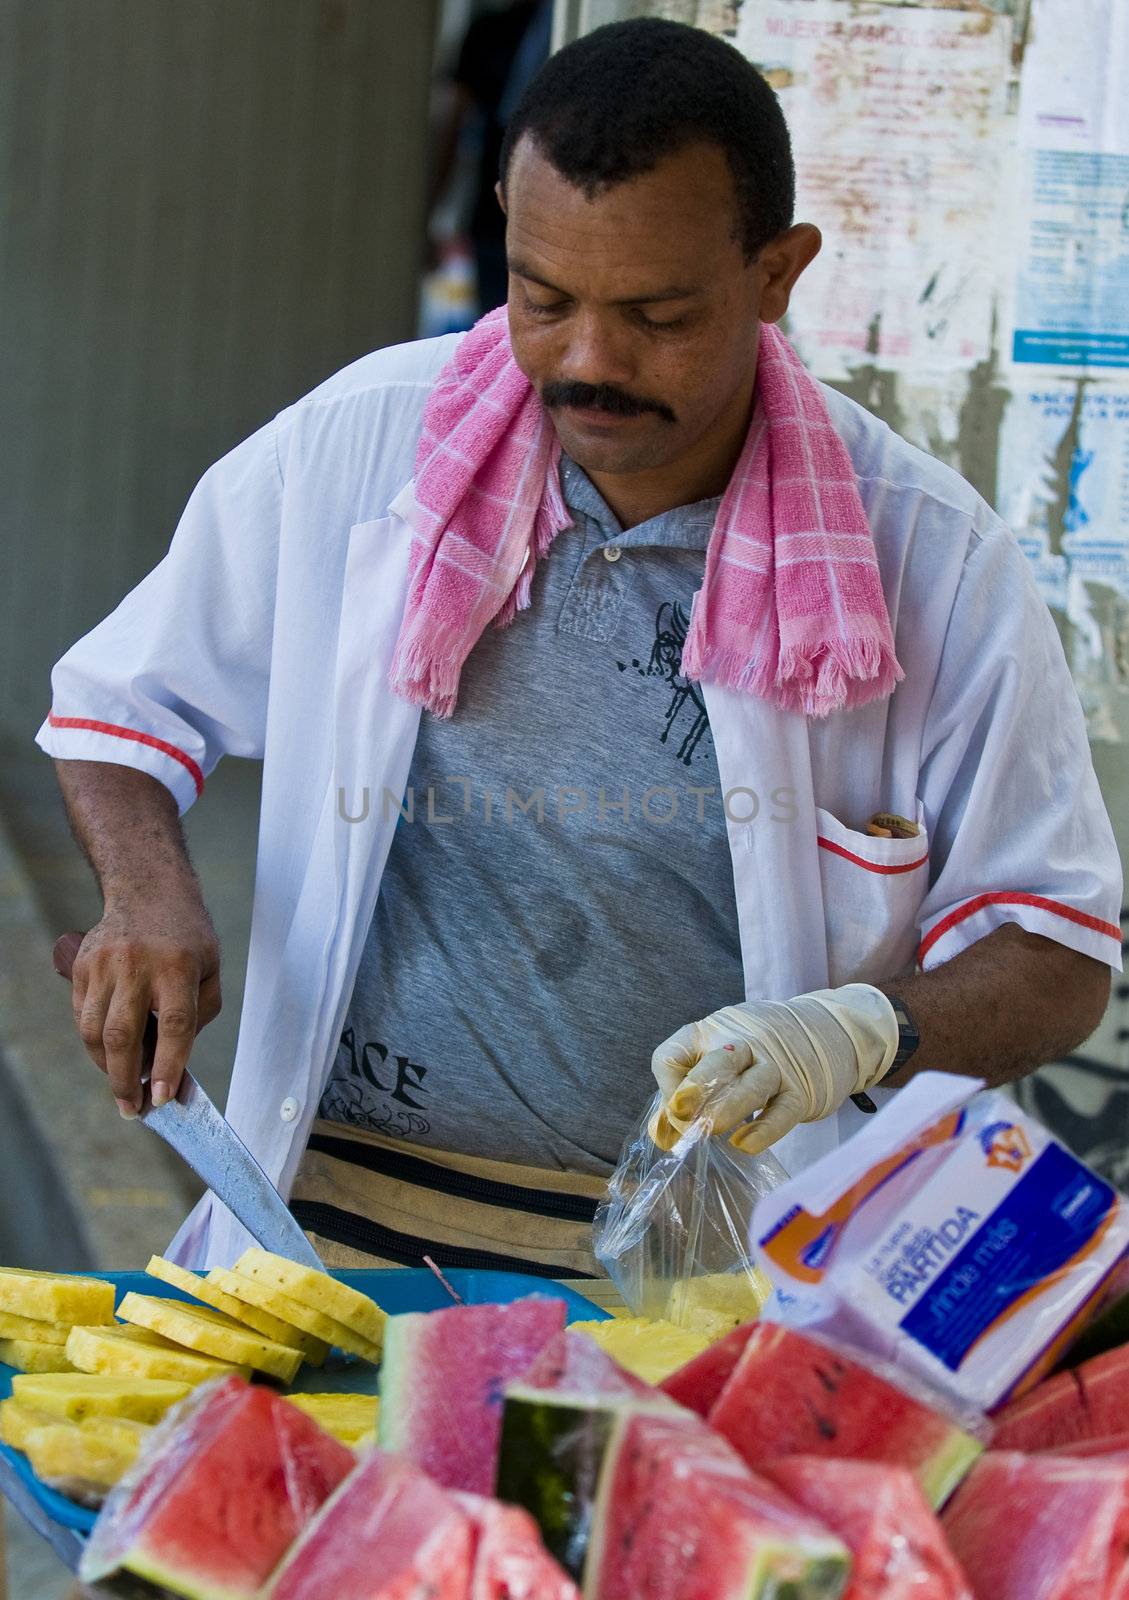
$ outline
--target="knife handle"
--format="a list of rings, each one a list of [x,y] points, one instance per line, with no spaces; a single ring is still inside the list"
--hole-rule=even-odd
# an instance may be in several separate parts
[[[74,963],[85,934],[80,932],[69,931],[58,938],[53,949],[53,963],[55,971],[68,981],[72,981]],[[158,1023],[156,1014],[150,1013],[145,1028],[142,1041],[142,1064],[141,1077],[143,1082],[150,1076],[155,1057],[158,1034]]]

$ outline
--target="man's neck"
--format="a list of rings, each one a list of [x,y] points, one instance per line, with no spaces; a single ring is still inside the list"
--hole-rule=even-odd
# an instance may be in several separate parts
[[[688,453],[675,462],[653,469],[621,474],[607,473],[584,469],[625,531],[669,510],[724,494],[744,446],[750,422],[751,396],[743,396],[731,419],[722,419]]]

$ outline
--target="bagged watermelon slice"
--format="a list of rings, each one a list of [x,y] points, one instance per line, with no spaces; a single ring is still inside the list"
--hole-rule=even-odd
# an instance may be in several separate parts
[[[993,1449],[1037,1451],[1129,1431],[1129,1348],[1118,1348],[1096,1357],[1071,1370],[1058,1373],[997,1413],[994,1419]]]
[[[470,1518],[475,1532],[473,1568],[467,1600],[581,1600],[576,1587],[547,1552],[535,1522],[525,1510],[490,1499],[457,1491],[453,1497]]]
[[[859,1459],[906,1466],[913,1472],[932,1507],[941,1506],[982,1450],[980,1442],[926,1403],[852,1358],[846,1351],[783,1325],[757,1323],[734,1370],[709,1415],[709,1424],[730,1441],[751,1468],[790,1454]]]
[[[585,1595],[591,1600],[772,1600],[837,1600],[850,1568],[845,1544],[771,1484],[751,1472],[730,1447],[695,1416],[625,1411],[607,1451],[585,1572]]]
[[[508,1304],[459,1305],[428,1313],[409,1313],[389,1318],[385,1328],[377,1438],[383,1448],[403,1454],[445,1487],[489,1495],[494,1487],[504,1385],[523,1375],[546,1344],[565,1327],[565,1304],[559,1300],[534,1295]]]
[[[641,1408],[680,1415],[673,1401],[625,1370],[583,1333],[567,1329],[548,1343],[523,1379],[506,1387],[495,1491],[501,1499],[525,1507],[533,1516],[553,1557],[576,1579],[581,1576],[599,1475],[607,1443],[624,1408]]]
[[[707,1417],[726,1384],[742,1354],[756,1324],[746,1323],[732,1331],[661,1382],[660,1388],[674,1400],[703,1418]]]
[[[467,1600],[471,1579],[474,1530],[470,1518],[454,1499],[411,1463],[373,1449],[345,1480],[298,1539],[263,1591],[262,1600]]]
[[[951,1548],[970,1579],[976,1600],[1122,1600],[1129,1591],[1129,1464],[1113,1460],[1067,1458],[992,1451],[976,1464],[943,1514],[942,1523]]]
[[[294,1539],[354,1465],[353,1453],[321,1430],[314,1421],[271,1390],[231,1376],[200,1387],[156,1428],[134,1467],[109,1494],[81,1559],[80,1576],[89,1583],[123,1569],[191,1600],[245,1600],[257,1592]]]
[[[972,1600],[969,1584],[948,1547],[939,1522],[925,1500],[914,1476],[906,1468],[879,1463],[792,1456],[760,1469],[795,1502],[839,1536],[852,1553],[851,1578],[841,1600]]]

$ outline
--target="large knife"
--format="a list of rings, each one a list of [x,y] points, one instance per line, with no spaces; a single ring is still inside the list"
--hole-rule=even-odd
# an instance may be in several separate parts
[[[144,1098],[139,1120],[167,1143],[231,1211],[262,1248],[322,1271],[322,1262],[268,1176],[190,1072],[185,1069],[177,1096],[159,1108],[152,1105],[148,1083],[144,1082]],[[82,935],[65,933],[55,944],[54,969],[69,980]],[[143,1079],[147,1079],[156,1046],[157,1022],[151,1015],[143,1041]]]

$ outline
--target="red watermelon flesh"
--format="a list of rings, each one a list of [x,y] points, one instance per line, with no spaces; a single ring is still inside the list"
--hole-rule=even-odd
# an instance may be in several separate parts
[[[585,1596],[592,1600],[750,1600],[767,1595],[794,1596],[796,1600],[835,1600],[841,1592],[850,1560],[844,1545],[773,1485],[753,1474],[725,1442],[691,1414],[672,1415],[627,1411],[606,1456],[585,1571]]]
[[[410,1313],[390,1317],[385,1327],[377,1435],[382,1448],[401,1453],[445,1487],[489,1495],[494,1486],[505,1384],[523,1376],[546,1344],[564,1330],[565,1306],[561,1300],[534,1295],[508,1304],[457,1305],[429,1313]]]
[[[475,1534],[473,1568],[467,1600],[581,1600],[578,1589],[545,1549],[537,1524],[524,1509],[475,1495],[456,1493],[453,1497],[470,1518]]]
[[[756,1324],[750,1323],[738,1327],[665,1379],[659,1387],[678,1403],[704,1418],[708,1416],[738,1362]]]
[[[782,1325],[761,1322],[754,1327],[746,1347],[708,1418],[710,1425],[728,1439],[751,1467],[791,1455],[862,1459],[906,1466],[913,1472],[932,1507],[941,1506],[981,1451],[980,1443],[939,1412],[858,1363],[843,1350]]]
[[[1129,1431],[1129,1348],[1122,1347],[1095,1357],[1073,1369],[1057,1373],[996,1414],[992,1445],[999,1450],[1045,1450],[1080,1441]]]
[[[1115,1434],[1056,1446],[1053,1454],[1075,1458],[1094,1456],[1100,1457],[1124,1455],[1129,1459],[1129,1433]]]
[[[566,1329],[552,1338],[543,1348],[521,1380],[523,1386],[591,1399],[598,1396],[645,1396],[655,1401],[658,1397],[653,1387],[626,1370],[584,1333]]]
[[[82,1558],[82,1579],[92,1581],[124,1569],[171,1589],[188,1600],[241,1600],[256,1593],[293,1541],[355,1464],[353,1453],[320,1429],[314,1421],[273,1391],[233,1376],[201,1387],[164,1423],[147,1446],[138,1469],[110,1493]]]
[[[791,1457],[765,1466],[762,1471],[797,1503],[840,1537],[852,1552],[851,1578],[841,1600],[972,1600],[969,1584],[945,1542],[940,1524],[924,1498],[913,1474],[907,1468],[879,1463],[810,1457]]]
[[[454,1499],[411,1463],[372,1449],[353,1471],[294,1545],[263,1593],[263,1600],[467,1600],[471,1579],[474,1532],[470,1518]]]
[[[989,1452],[974,1466],[941,1518],[949,1544],[970,1579],[976,1600],[1123,1600],[1129,1592],[1129,1464],[1110,1460],[1077,1460],[1049,1455],[1028,1456],[1015,1452]]]

